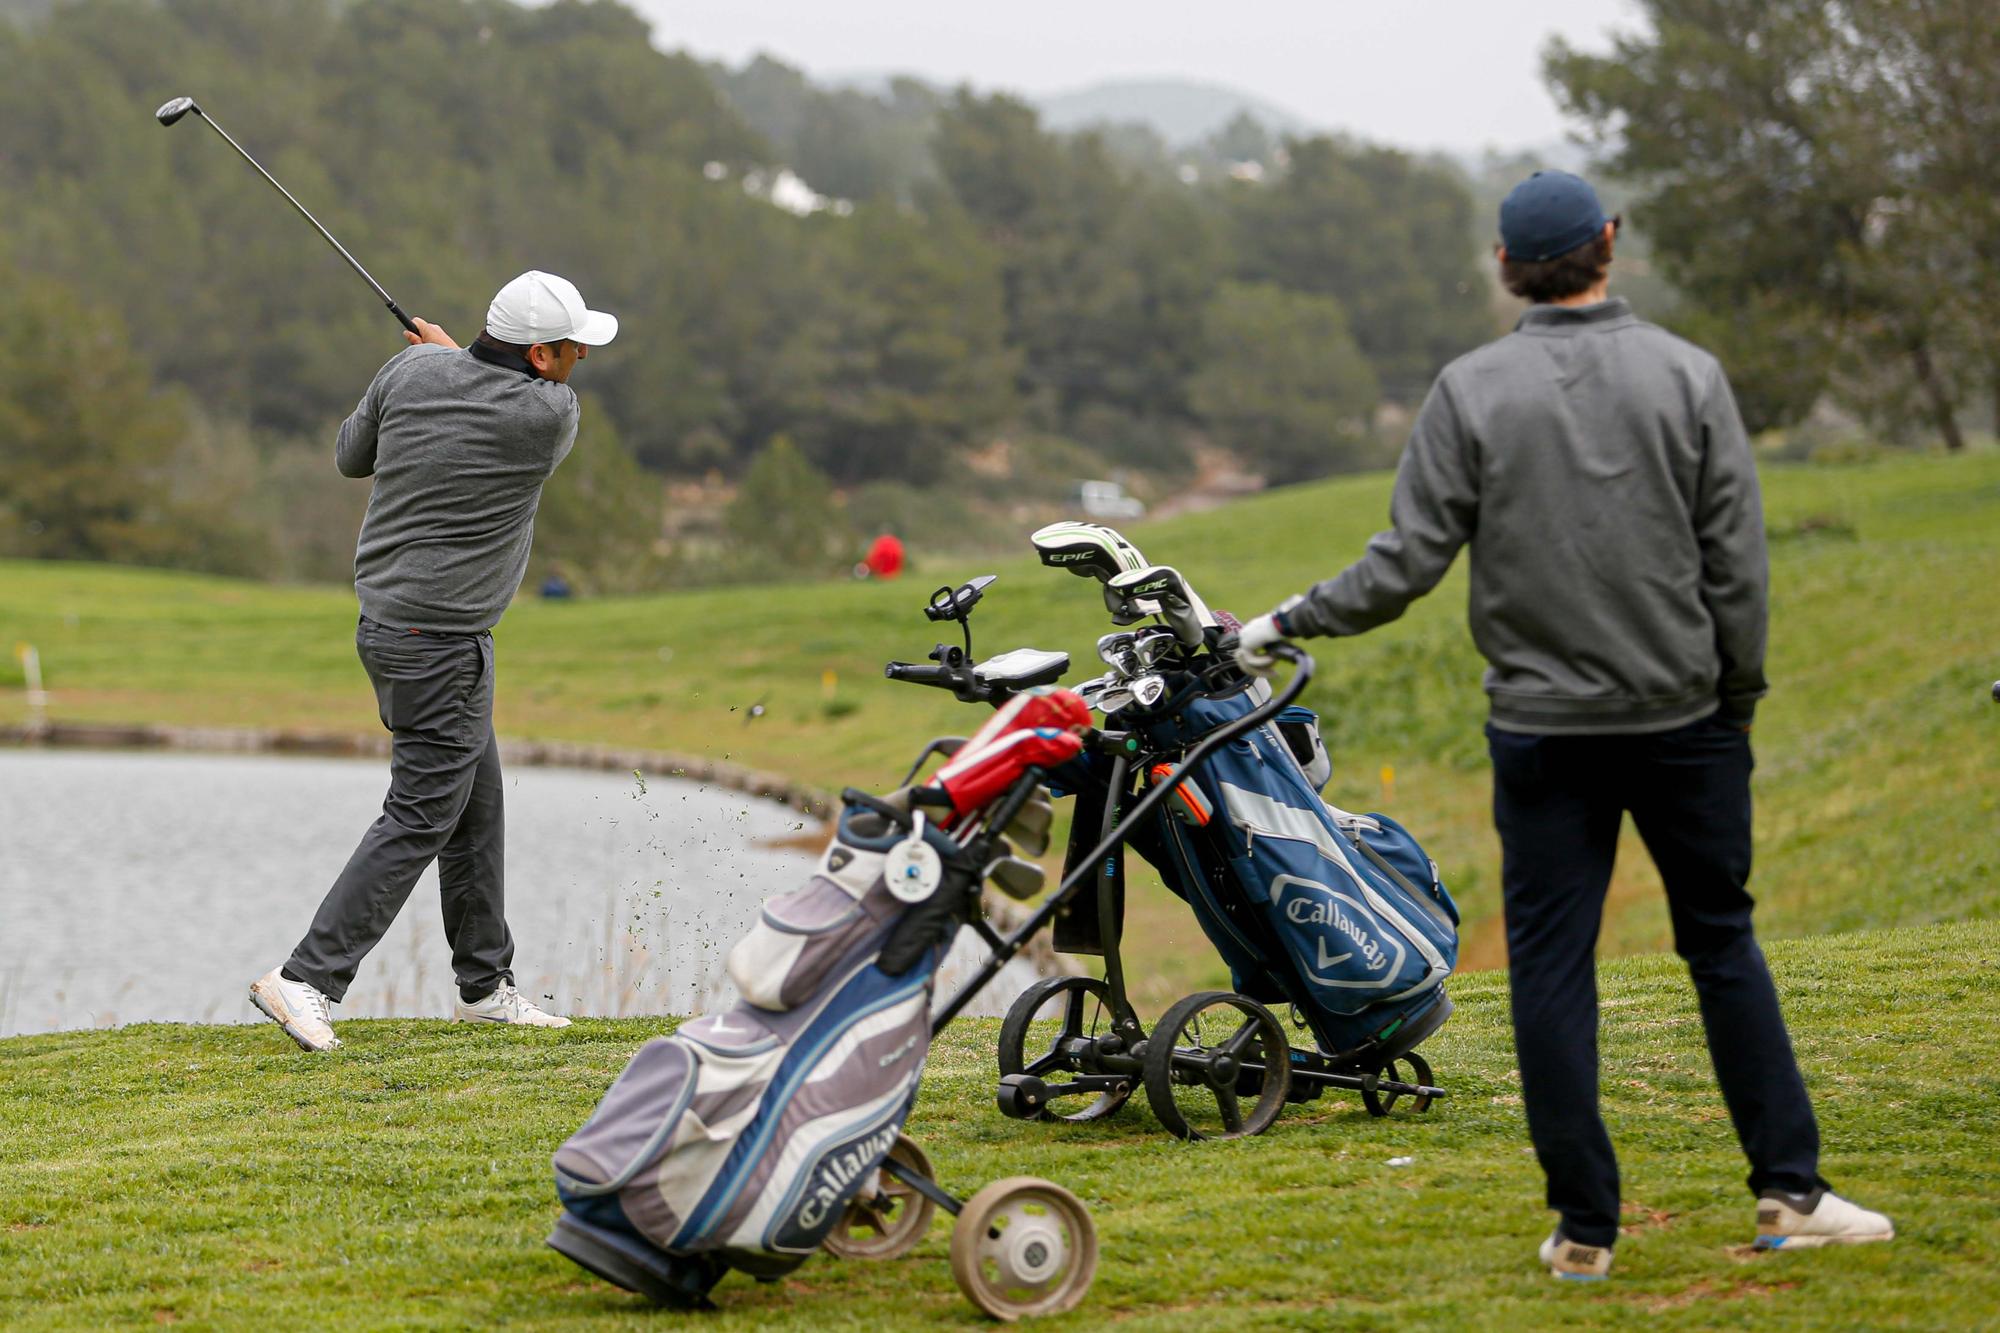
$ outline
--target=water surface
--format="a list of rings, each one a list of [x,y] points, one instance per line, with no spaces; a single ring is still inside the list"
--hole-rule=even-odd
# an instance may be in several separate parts
[[[156,1021],[262,1021],[245,998],[250,981],[285,960],[360,836],[379,811],[388,776],[384,760],[0,749],[0,1035]],[[721,964],[766,897],[801,884],[815,857],[799,844],[819,828],[775,803],[683,780],[520,766],[507,772],[506,896],[520,988],[558,1012],[596,1016],[701,1012],[734,998]],[[395,925],[366,961],[335,1017],[445,1016],[454,992],[433,867],[420,880]],[[1033,976],[1020,961],[983,993],[975,1012],[995,1012]],[[963,937],[942,992],[981,950]]]

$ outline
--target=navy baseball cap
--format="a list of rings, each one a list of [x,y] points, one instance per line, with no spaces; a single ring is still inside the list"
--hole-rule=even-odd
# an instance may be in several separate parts
[[[1510,259],[1541,263],[1572,251],[1601,233],[1608,220],[1592,187],[1580,177],[1564,171],[1537,171],[1512,189],[1499,208],[1500,237]]]

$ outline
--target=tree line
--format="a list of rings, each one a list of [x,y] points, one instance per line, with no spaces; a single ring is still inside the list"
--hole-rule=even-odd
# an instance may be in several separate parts
[[[687,57],[656,50],[640,17],[612,2],[520,7],[497,0],[59,0],[41,18],[0,27],[0,116],[8,126],[0,179],[0,304],[80,321],[62,337],[73,383],[12,406],[56,452],[10,445],[0,475],[9,550],[268,568],[267,559],[226,543],[166,556],[125,536],[173,507],[156,479],[229,453],[262,475],[293,446],[318,448],[396,341],[381,308],[247,167],[191,120],[163,133],[149,112],[170,94],[192,93],[340,237],[405,307],[469,338],[499,280],[532,265],[564,273],[624,320],[627,335],[578,379],[615,450],[650,473],[739,476],[779,436],[838,486],[936,487],[960,474],[963,455],[1002,434],[1152,470],[1184,466],[1190,432],[1211,430],[1279,481],[1380,461],[1370,424],[1383,390],[1408,396],[1442,360],[1480,340],[1491,319],[1460,188],[1447,173],[1394,152],[1320,140],[1296,146],[1290,172],[1262,189],[1217,179],[1196,187],[1131,164],[1096,135],[1056,136],[1019,100],[903,84],[878,99],[791,86],[792,109],[754,98],[755,66],[733,81]],[[803,136],[802,168],[853,205],[796,217],[744,186],[789,163]],[[146,430],[87,422],[92,377],[126,375],[152,423]],[[52,471],[124,515],[103,523],[44,514]],[[190,531],[215,519],[212,499],[185,494],[173,511]],[[353,516],[346,498],[321,510],[334,531]],[[300,498],[265,476],[265,499]]]
[[[1555,43],[1544,60],[1547,77],[1566,108],[1594,129],[1604,165],[1638,189],[1635,206],[1660,261],[1683,297],[1676,323],[1724,357],[1753,430],[1789,425],[1830,396],[1894,439],[1927,435],[1962,449],[1968,423],[1991,424],[2000,413],[2000,15],[1990,0],[1642,0],[1647,30],[1598,57]]]
[[[398,341],[384,312],[243,162],[191,121],[162,132],[149,113],[170,94],[192,93],[341,237],[405,307],[469,339],[499,281],[529,266],[561,272],[625,322],[621,343],[583,370],[587,437],[550,487],[539,543],[596,588],[756,573],[730,519],[661,554],[662,478],[718,476],[768,494],[820,504],[832,485],[860,517],[964,535],[981,521],[967,487],[1043,489],[1115,465],[1171,477],[1206,438],[1279,483],[1392,460],[1382,407],[1417,403],[1439,366],[1502,326],[1490,275],[1491,208],[1445,163],[1330,136],[1277,141],[1249,120],[1172,154],[1144,131],[1050,133],[1023,101],[897,80],[878,93],[822,88],[769,59],[732,72],[655,48],[644,20],[611,0],[520,7],[503,0],[6,0],[0,13],[0,551],[324,579],[345,572],[363,493],[324,467],[330,431]],[[1669,321],[1724,355],[1754,427],[1783,426],[1830,397],[1894,431],[1916,421],[1948,440],[2000,379],[1996,342],[1995,31],[1975,0],[1646,1],[1652,29],[1599,58],[1552,48],[1547,77],[1599,144],[1679,301]],[[792,168],[833,205],[800,214],[774,205],[768,182]],[[983,466],[1003,440],[1012,481]]]

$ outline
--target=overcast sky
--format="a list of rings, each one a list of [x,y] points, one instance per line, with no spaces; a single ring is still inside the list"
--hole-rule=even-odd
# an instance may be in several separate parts
[[[658,45],[737,65],[763,51],[817,76],[908,72],[934,82],[1043,94],[1068,91],[1108,79],[1182,77],[1225,84],[1284,106],[1319,127],[1349,131],[1368,140],[1415,148],[1519,148],[1560,139],[1567,129],[1538,74],[1538,53],[1553,33],[1587,49],[1603,50],[1609,29],[1633,30],[1640,23],[1636,0],[1391,0],[1012,0],[626,0],[654,20]]]

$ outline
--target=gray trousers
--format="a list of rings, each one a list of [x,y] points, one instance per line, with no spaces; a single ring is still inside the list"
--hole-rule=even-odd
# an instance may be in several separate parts
[[[439,865],[443,922],[461,995],[470,1002],[511,981],[512,940],[504,918],[504,803],[500,757],[492,726],[494,662],[491,634],[455,635],[386,628],[363,617],[356,630],[357,651],[376,692],[381,722],[392,734],[390,787],[380,816],[364,835],[283,970],[288,977],[310,983],[335,1002],[342,1000],[362,960],[389,929],[422,872],[435,859]]]

